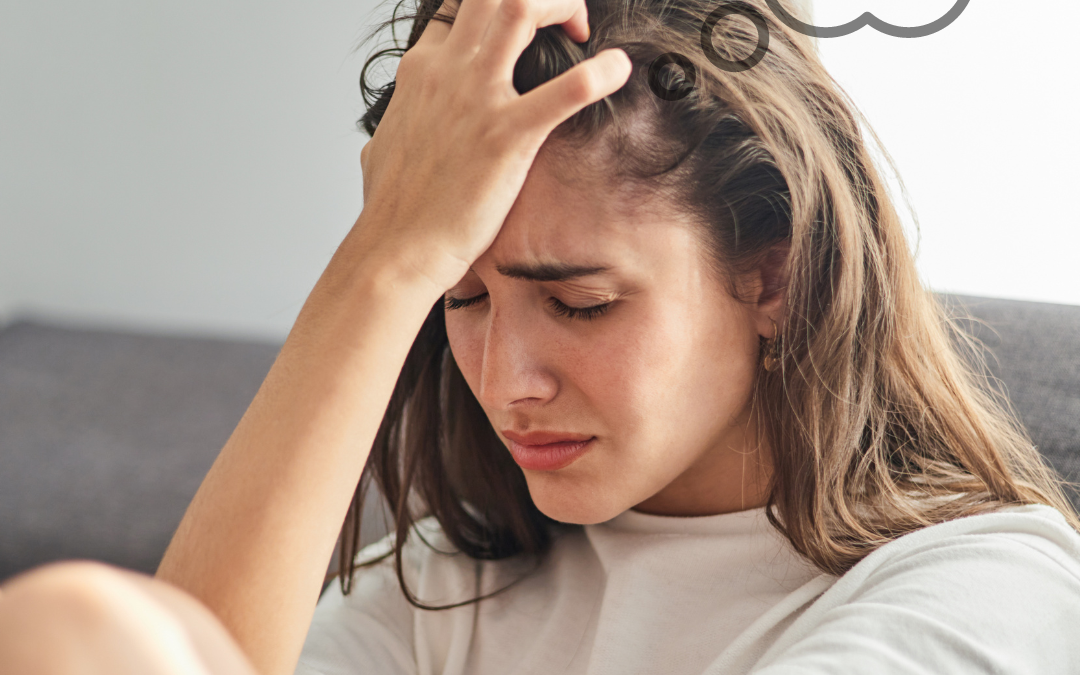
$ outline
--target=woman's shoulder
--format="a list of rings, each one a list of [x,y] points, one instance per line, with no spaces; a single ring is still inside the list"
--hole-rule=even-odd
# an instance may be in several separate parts
[[[882,546],[843,575],[804,611],[773,646],[758,665],[795,666],[810,662],[827,652],[829,644],[848,644],[845,667],[836,672],[859,672],[860,665],[877,664],[877,672],[950,672],[948,667],[970,668],[974,659],[991,672],[1008,671],[1012,665],[1027,664],[1032,672],[1067,672],[1066,663],[1080,660],[1080,645],[1066,635],[1080,618],[1080,536],[1056,508],[1028,504],[956,519],[917,530]]]
[[[427,516],[413,523],[401,548],[403,572],[417,572],[429,564],[444,558],[457,556],[460,552],[451,542],[438,520],[433,516]],[[366,546],[356,553],[353,563],[363,569],[368,567],[391,566],[397,537],[395,531],[391,531],[380,539]]]
[[[1032,504],[1004,507],[992,511],[935,524],[907,534],[879,548],[841,576],[828,592],[838,598],[867,592],[871,588],[892,584],[898,579],[910,577],[948,598],[953,590],[998,581],[1007,582],[1014,586],[1026,583],[1041,584],[1054,577],[1057,584],[1076,592],[1080,599],[1080,533],[1073,529],[1060,511],[1048,505]]]
[[[993,511],[955,519],[917,530],[883,546],[858,564],[844,578],[848,584],[858,583],[904,564],[955,561],[986,562],[986,553],[994,551],[1000,560],[1011,559],[1042,562],[1048,564],[1052,561],[1074,576],[1080,577],[1080,533],[1073,529],[1060,511],[1048,505],[1029,504],[1003,507]]]
[[[475,562],[455,549],[435,518],[429,517],[415,522],[401,548],[401,568],[399,577],[394,555],[396,536],[393,532],[360,550],[354,558],[355,569],[347,593],[343,588],[341,579],[335,579],[326,589],[317,604],[296,671],[298,675],[343,675],[357,671],[357,664],[362,664],[367,672],[411,674],[416,672],[415,647],[415,607],[405,595],[406,590],[421,602],[438,602],[448,594],[460,595],[467,592]]]
[[[353,579],[359,582],[368,581],[367,586],[373,586],[372,579],[379,579],[374,584],[380,591],[393,597],[408,606],[401,584],[402,580],[411,593],[415,593],[420,586],[430,586],[432,577],[454,586],[473,577],[478,562],[459,550],[452,542],[435,516],[427,516],[413,523],[400,550],[401,567],[399,580],[394,554],[397,538],[395,532],[390,532],[377,541],[366,546],[357,553],[353,561],[355,567]],[[345,601],[349,602],[354,594],[350,592]],[[387,588],[387,581],[392,581],[392,588]],[[364,600],[357,595],[357,600]]]

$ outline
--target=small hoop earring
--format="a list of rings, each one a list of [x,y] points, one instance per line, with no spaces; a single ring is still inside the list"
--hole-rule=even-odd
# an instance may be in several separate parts
[[[767,372],[774,372],[779,368],[780,362],[780,339],[778,326],[774,320],[770,319],[774,327],[774,337],[766,341],[765,352],[763,360],[763,366]]]

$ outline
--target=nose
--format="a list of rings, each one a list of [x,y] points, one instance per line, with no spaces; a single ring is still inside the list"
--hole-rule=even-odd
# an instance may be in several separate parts
[[[549,366],[549,352],[544,333],[527,309],[522,307],[498,307],[493,304],[486,332],[481,370],[479,398],[486,407],[505,410],[541,405],[551,400],[558,391],[558,382]]]

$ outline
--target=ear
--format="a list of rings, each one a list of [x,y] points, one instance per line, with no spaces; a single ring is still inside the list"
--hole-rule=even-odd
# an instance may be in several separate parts
[[[775,337],[775,331],[782,327],[786,308],[786,294],[789,277],[789,266],[790,242],[785,240],[772,246],[764,256],[753,274],[753,293],[750,298],[755,322],[758,333],[768,339]]]

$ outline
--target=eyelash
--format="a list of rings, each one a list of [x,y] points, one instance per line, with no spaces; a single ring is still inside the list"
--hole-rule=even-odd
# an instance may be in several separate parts
[[[612,303],[606,303],[590,307],[578,308],[567,306],[556,298],[550,297],[549,303],[556,315],[573,319],[590,320],[601,316],[607,312]],[[477,304],[489,294],[484,293],[470,298],[462,299],[445,297],[445,309],[452,310],[465,308]]]

